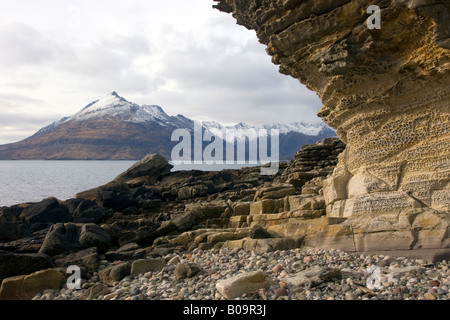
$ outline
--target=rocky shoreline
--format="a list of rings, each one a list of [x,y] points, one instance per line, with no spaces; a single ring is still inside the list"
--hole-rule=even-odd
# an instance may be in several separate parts
[[[323,104],[318,114],[327,124],[336,129],[340,139],[326,139],[316,144],[303,146],[292,161],[281,163],[275,176],[262,176],[258,167],[216,172],[185,171],[171,172],[172,166],[160,155],[148,155],[109,184],[80,193],[66,201],[50,198],[38,203],[28,203],[0,209],[0,299],[237,299],[408,299],[448,300],[450,245],[450,117],[449,113],[450,83],[450,33],[447,22],[450,9],[448,1],[395,1],[378,3],[382,29],[368,28],[370,1],[343,1],[215,0],[214,7],[233,16],[239,24],[253,30],[283,74],[290,75],[317,93]],[[68,281],[67,268],[77,265],[84,280],[83,289],[71,292],[64,288]]]
[[[76,198],[65,201],[51,198],[39,202],[0,208],[0,300],[59,299],[80,300],[105,299],[312,299],[448,299],[449,273],[446,259],[422,258],[420,250],[384,253],[342,249],[341,240],[346,234],[333,233],[336,227],[342,228],[348,218],[330,216],[324,197],[323,183],[332,172],[345,145],[338,139],[328,138],[316,144],[304,146],[296,155],[294,160],[281,164],[277,176],[261,176],[259,167],[216,172],[188,171],[171,172],[171,165],[160,155],[149,155],[106,185],[79,193]],[[82,283],[81,290],[67,290],[70,266],[80,267]],[[236,282],[246,282],[245,276],[257,277],[249,282],[258,284],[241,292],[226,282],[237,275],[244,277]],[[371,275],[367,268],[379,265],[378,288],[368,288],[367,280]],[[299,283],[297,278],[306,277],[311,284]],[[389,250],[389,242],[379,243]],[[323,246],[324,239],[330,242]]]

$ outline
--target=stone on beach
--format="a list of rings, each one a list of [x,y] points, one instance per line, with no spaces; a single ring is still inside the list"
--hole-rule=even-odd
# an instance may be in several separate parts
[[[201,272],[201,269],[197,264],[193,263],[180,263],[182,262],[178,263],[174,271],[174,280],[176,281],[181,280],[186,278],[190,278]]]
[[[43,270],[24,276],[17,276],[4,279],[0,288],[0,300],[24,300],[33,298],[37,293],[41,293],[46,289],[59,290],[66,281],[65,277],[60,272],[53,269],[46,269],[48,270]]]
[[[259,270],[253,272],[245,273],[226,279],[217,282],[216,287],[219,293],[223,296],[228,299],[233,299],[241,296],[246,293],[250,293],[258,290],[270,287],[271,283],[270,277],[263,271]]]
[[[106,284],[113,286],[115,282],[119,282],[120,281],[127,276],[129,276],[131,272],[131,265],[129,262],[125,262],[117,265],[112,266],[99,271],[98,274],[100,281],[101,281]]]
[[[286,278],[285,279],[286,284],[293,287],[313,287],[320,284],[324,282],[333,280],[334,278],[338,279],[342,278],[339,270],[316,266],[302,271],[301,271],[294,275]]]
[[[131,266],[131,277],[133,278],[140,275],[140,274],[144,274],[148,272],[157,272],[164,268],[166,264],[166,263],[164,259],[141,259],[133,262]]]

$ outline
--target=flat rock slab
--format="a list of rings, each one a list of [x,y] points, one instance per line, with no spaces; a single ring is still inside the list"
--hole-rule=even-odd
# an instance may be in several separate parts
[[[175,269],[174,274],[174,280],[176,281],[187,278],[190,278],[196,275],[201,272],[201,267],[198,265],[194,263],[178,263]]]
[[[246,293],[254,292],[260,289],[265,289],[269,288],[272,282],[270,278],[267,274],[260,270],[261,271],[256,271],[242,274],[223,280],[217,282],[216,287],[220,294],[227,299],[233,299],[241,296]]]
[[[115,178],[113,182],[124,182],[136,178],[145,176],[149,181],[154,182],[161,176],[167,175],[173,167],[168,162],[165,158],[158,154],[149,154],[142,159],[136,163],[126,171]]]
[[[104,283],[111,286],[114,286],[115,282],[119,282],[120,281],[127,276],[129,276],[131,272],[131,264],[128,262],[124,262],[124,263],[106,268],[98,272],[99,279]]]
[[[41,293],[47,289],[60,290],[66,281],[65,277],[59,272],[53,269],[46,269],[48,270],[43,270],[24,276],[17,276],[4,279],[0,288],[0,300],[23,300],[32,299],[37,293]]]
[[[165,267],[166,263],[164,259],[141,259],[136,261],[135,260],[132,264],[131,269],[131,277],[133,278],[140,275],[140,274],[144,274],[148,272],[157,272],[161,270]]]
[[[284,281],[288,286],[297,287],[313,287],[324,282],[331,281],[334,279],[341,279],[342,277],[340,270],[336,269],[325,268],[316,266],[309,269],[298,272],[296,275],[289,277],[285,278]]]

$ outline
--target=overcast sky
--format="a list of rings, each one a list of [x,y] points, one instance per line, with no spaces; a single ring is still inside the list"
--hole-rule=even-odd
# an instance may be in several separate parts
[[[170,115],[182,114],[195,120],[213,120],[226,124],[244,122],[255,124],[302,121],[319,122],[316,114],[322,104],[317,96],[294,79],[280,74],[265,51],[265,46],[259,43],[254,32],[237,25],[231,16],[212,9],[212,0],[21,0],[0,0],[0,144],[18,141],[28,137],[42,127],[62,117],[72,115],[89,103],[113,91],[130,101],[140,104],[158,104]]]

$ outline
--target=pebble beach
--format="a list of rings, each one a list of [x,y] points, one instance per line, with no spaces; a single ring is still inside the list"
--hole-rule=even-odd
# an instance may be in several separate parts
[[[111,286],[103,284],[96,273],[89,279],[83,279],[79,290],[68,289],[66,284],[61,290],[46,290],[41,294],[37,294],[32,300],[223,300],[227,299],[217,290],[217,282],[242,274],[261,270],[270,280],[271,286],[242,294],[235,300],[450,300],[450,271],[448,262],[444,260],[433,264],[409,258],[378,255],[367,256],[335,250],[298,249],[258,254],[240,249],[201,250],[197,248],[191,252],[175,253],[164,256],[165,266],[159,272],[148,272],[135,277],[128,276]],[[288,280],[306,270],[314,270],[314,268],[325,268],[333,271],[332,276],[319,282],[296,286]],[[182,278],[176,276],[176,265],[188,263],[197,267],[198,272],[194,276]],[[118,261],[111,263],[102,259],[100,269],[119,263]],[[373,281],[375,272],[379,272],[377,278]]]

